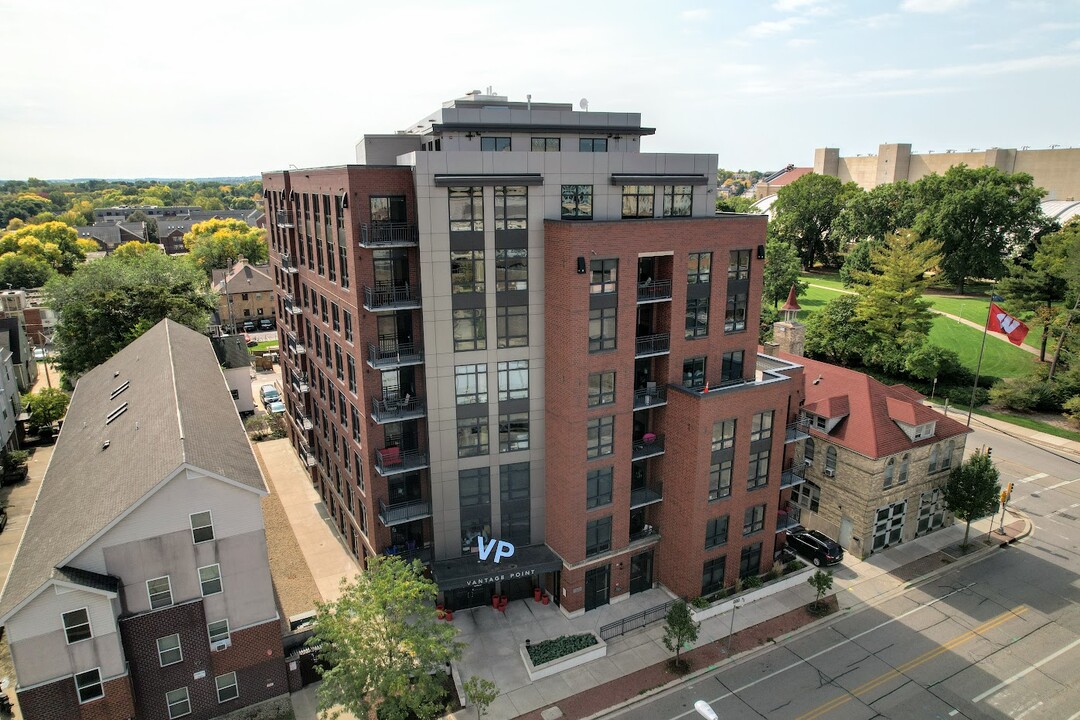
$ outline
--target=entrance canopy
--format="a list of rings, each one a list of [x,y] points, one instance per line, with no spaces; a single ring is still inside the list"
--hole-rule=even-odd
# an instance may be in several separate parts
[[[513,556],[501,559],[499,563],[493,562],[494,553],[488,559],[481,561],[478,554],[434,562],[431,567],[432,575],[440,590],[445,591],[469,587],[476,587],[500,581],[516,579],[530,576],[536,573],[552,572],[561,569],[562,561],[553,551],[544,544],[529,546],[517,547]]]

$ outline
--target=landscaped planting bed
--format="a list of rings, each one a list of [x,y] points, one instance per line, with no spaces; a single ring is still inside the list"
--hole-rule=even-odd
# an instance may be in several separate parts
[[[563,636],[528,646],[527,650],[534,666],[539,666],[553,661],[578,651],[596,645],[598,641],[594,634],[579,634],[581,635]]]

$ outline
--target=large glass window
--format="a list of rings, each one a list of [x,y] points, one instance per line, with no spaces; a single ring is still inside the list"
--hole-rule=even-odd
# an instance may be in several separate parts
[[[613,307],[589,309],[589,352],[595,352],[616,349],[617,309]]]
[[[371,223],[406,222],[406,198],[402,196],[372,196],[370,200]]]
[[[685,339],[692,339],[708,336],[709,300],[708,296],[698,298],[688,298],[686,305],[685,328]]]
[[[618,259],[593,259],[590,264],[590,286],[589,290],[591,294],[598,294],[615,293],[617,289],[617,279]]]
[[[608,148],[608,142],[606,138],[579,138],[579,152],[607,152]]]
[[[747,486],[749,491],[767,484],[770,458],[770,450],[751,453],[748,468],[748,481]]]
[[[75,674],[74,679],[77,691],[78,697],[80,703],[85,703],[104,696],[104,692],[99,668],[95,668],[85,672]]]
[[[561,185],[561,218],[566,219],[591,219],[593,212],[593,185]]]
[[[495,271],[496,291],[528,290],[528,250],[524,248],[495,249]]]
[[[762,440],[769,439],[772,433],[773,419],[774,412],[771,410],[754,414],[752,421],[751,436],[750,438],[752,442]]]
[[[502,539],[517,545],[528,545],[531,541],[530,470],[529,462],[506,464],[500,467],[500,491],[501,499],[500,508]]]
[[[591,509],[612,503],[613,467],[607,467],[594,469],[587,472],[587,509]]]
[[[653,217],[655,185],[624,185],[622,199],[622,218],[649,218]]]
[[[683,386],[689,388],[702,388],[705,384],[706,358],[705,355],[700,357],[694,357],[685,359],[683,363]]]
[[[615,416],[605,416],[598,418],[594,418],[587,421],[587,457],[591,459],[613,453]]]
[[[508,413],[499,415],[499,453],[529,449],[529,415],[526,411],[520,413]]]
[[[497,344],[498,348],[524,347],[528,345],[528,305],[513,305],[505,306],[501,305],[496,307]]]
[[[92,638],[92,632],[87,609],[84,608],[68,612],[62,614],[62,619],[65,631],[66,641],[69,644]]]
[[[719,518],[712,518],[708,520],[706,529],[705,546],[706,550],[725,544],[728,539],[729,516],[726,515]]]
[[[451,285],[451,293],[485,293],[485,286],[484,250],[451,250],[450,255]]]
[[[561,138],[555,137],[533,137],[531,140],[531,151],[536,152],[561,152]]]
[[[481,417],[457,418],[457,446],[459,458],[487,455],[489,451],[488,419],[486,415]]]
[[[825,469],[825,473],[827,476],[831,476],[835,475],[837,460],[837,452],[835,448],[831,446],[826,449]]]
[[[495,230],[522,230],[527,229],[527,186],[497,186],[494,188],[495,194]]]
[[[807,509],[813,512],[818,512],[820,503],[820,487],[812,482],[808,481],[796,486],[793,490],[792,497],[798,505]]]
[[[706,596],[720,591],[724,586],[724,580],[726,560],[726,556],[705,561],[703,565],[701,592],[701,596]]]
[[[758,575],[760,570],[760,562],[762,547],[762,543],[755,543],[743,548],[740,555],[740,578],[745,578]]]
[[[688,284],[694,284],[709,283],[711,280],[711,252],[702,252],[700,253],[690,253],[688,259],[687,280]]]
[[[610,515],[606,517],[588,521],[586,532],[586,556],[590,557],[608,551],[611,546],[611,539],[612,519]]]
[[[727,296],[727,309],[725,319],[725,332],[743,331],[746,327],[747,297],[746,293],[734,293]]]
[[[739,351],[725,352],[722,357],[722,365],[721,380],[725,382],[735,380],[742,379],[743,371],[744,351]]]
[[[526,399],[529,397],[529,364],[527,360],[501,362],[497,363],[498,386],[498,397],[499,401]]]
[[[732,468],[732,460],[729,459],[710,465],[709,492],[708,499],[711,501],[720,499],[731,496]]]
[[[588,407],[603,405],[615,403],[615,370],[589,374],[588,383]]]
[[[692,186],[686,185],[663,186],[664,200],[663,217],[689,216],[692,214]]]
[[[483,231],[483,187],[473,186],[475,187],[452,187],[448,188],[450,228],[450,232],[465,231]]]
[[[487,364],[474,364],[472,365],[461,365],[455,367],[455,381],[456,401],[457,405],[465,405],[487,402]]]
[[[764,527],[764,521],[766,505],[762,504],[745,509],[744,520],[743,535],[746,536],[761,531]]]
[[[484,308],[473,308],[469,309],[453,309],[453,338],[455,351],[469,351],[486,349],[486,320]]]
[[[815,458],[815,444],[812,438],[807,438],[805,441],[803,450],[804,458],[804,464],[807,466],[812,466]]]
[[[736,418],[719,421],[714,423],[712,439],[712,451],[729,449],[734,447],[736,426]]]
[[[487,136],[481,138],[481,151],[511,151],[511,137]]]
[[[750,257],[751,251],[747,250],[741,250],[731,251],[729,255],[729,263],[728,276],[729,280],[747,280],[749,277]]]

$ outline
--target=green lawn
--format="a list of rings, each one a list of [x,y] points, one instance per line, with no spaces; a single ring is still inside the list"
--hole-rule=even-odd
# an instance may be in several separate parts
[[[258,351],[277,350],[279,346],[279,341],[275,339],[261,342],[249,347],[249,351],[253,352]]]

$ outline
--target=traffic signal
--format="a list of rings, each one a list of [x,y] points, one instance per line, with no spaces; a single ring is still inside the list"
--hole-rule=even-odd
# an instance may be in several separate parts
[[[986,450],[986,455],[988,459],[991,458],[992,454],[992,447],[987,447]]]
[[[1008,490],[1001,490],[1000,495],[1000,504],[1004,505],[1008,499]]]
[[[1011,481],[1007,486],[1007,494],[1011,497],[1013,490],[1014,485]]]

